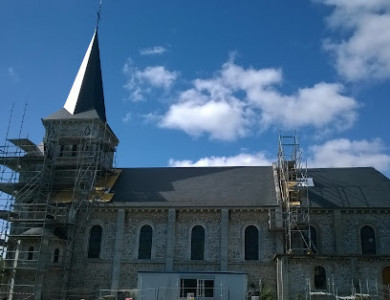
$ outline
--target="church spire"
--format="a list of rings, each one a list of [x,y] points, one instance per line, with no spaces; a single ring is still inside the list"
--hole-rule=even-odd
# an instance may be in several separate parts
[[[101,70],[98,37],[98,28],[96,28],[93,36],[81,65],[65,104],[64,107],[71,115],[75,115],[81,113],[94,110],[102,121],[106,123],[106,119],[103,88]]]

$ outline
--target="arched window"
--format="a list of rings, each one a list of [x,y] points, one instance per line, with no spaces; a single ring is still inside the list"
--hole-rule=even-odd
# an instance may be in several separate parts
[[[257,227],[250,225],[252,226],[248,226],[245,230],[245,260],[258,260],[259,258],[259,233]]]
[[[205,238],[205,231],[203,227],[199,225],[192,227],[191,238],[191,260],[203,260],[204,258]]]
[[[314,285],[315,289],[319,289],[323,290],[327,288],[326,283],[326,273],[325,269],[321,266],[316,266],[314,269]]]
[[[102,227],[98,225],[95,225],[91,228],[90,233],[89,243],[88,254],[88,258],[99,258],[100,256],[101,247],[102,233]]]
[[[57,248],[54,250],[53,263],[58,263],[59,261],[60,252],[59,248]]]
[[[30,246],[28,250],[27,256],[27,260],[33,260],[34,252],[34,247],[32,246]]]
[[[138,258],[141,259],[151,259],[152,243],[153,230],[151,226],[147,225],[143,225],[140,231],[139,240]]]
[[[363,226],[360,231],[361,237],[361,244],[362,254],[376,254],[376,249],[375,234],[374,229],[370,226]]]

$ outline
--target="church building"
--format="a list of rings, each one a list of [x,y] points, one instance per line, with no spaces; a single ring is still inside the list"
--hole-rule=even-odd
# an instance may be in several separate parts
[[[98,32],[96,28],[64,107],[42,119],[45,135],[41,144],[36,144],[26,138],[8,139],[0,154],[1,173],[0,190],[2,228],[0,249],[2,253],[0,299],[56,299],[176,300],[317,299],[390,299],[390,180],[372,167],[307,169],[302,167],[298,142],[295,136],[279,136],[278,161],[269,166],[241,167],[217,167],[149,168],[113,167],[114,156],[119,140],[107,122],[104,97],[100,61]]]

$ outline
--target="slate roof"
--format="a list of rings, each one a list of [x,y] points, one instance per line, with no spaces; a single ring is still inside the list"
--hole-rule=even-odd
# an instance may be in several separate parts
[[[106,118],[103,89],[98,38],[98,33],[96,29],[78,72],[67,99],[65,103],[64,108],[46,118],[47,119],[82,118],[99,118],[104,122],[106,122]]]
[[[123,168],[121,174],[111,191],[115,193],[113,200],[113,204],[135,207],[243,207],[268,207],[277,206],[276,190],[273,173],[273,168],[269,166],[261,167],[210,167],[198,168],[194,167],[182,168]],[[308,169],[308,177],[313,178],[314,187],[309,187],[308,194],[312,208],[324,208],[328,209],[341,208],[390,208],[390,180],[382,174],[373,168],[318,168],[316,169]]]
[[[276,206],[277,204],[273,173],[273,167],[206,167],[198,168],[194,167],[182,168],[123,168],[121,174],[111,191],[115,193],[113,202],[122,203],[131,206],[159,207],[163,206],[184,207],[247,207]]]
[[[312,177],[314,182],[314,187],[310,187],[308,193],[309,199],[312,207],[317,208],[390,208],[390,180],[382,174],[373,168],[369,167],[360,167],[358,168],[321,168],[308,170],[308,177]]]

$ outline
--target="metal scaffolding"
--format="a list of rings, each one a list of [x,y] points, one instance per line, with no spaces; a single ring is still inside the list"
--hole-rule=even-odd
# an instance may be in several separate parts
[[[0,210],[1,224],[0,249],[2,261],[1,266],[1,275],[0,296],[9,299],[41,299],[43,289],[51,292],[45,298],[56,299],[64,299],[72,292],[69,279],[74,260],[82,260],[86,263],[88,243],[75,243],[82,234],[81,240],[85,239],[94,204],[108,201],[113,197],[106,189],[118,174],[112,167],[115,148],[118,142],[108,125],[97,119],[83,119],[80,124],[81,132],[72,132],[68,127],[77,128],[74,124],[64,120],[43,121],[46,128],[46,133],[43,143],[38,146],[26,138],[7,139],[0,149]],[[43,288],[51,285],[57,288]],[[56,276],[48,276],[49,272]]]
[[[307,168],[302,166],[302,154],[297,135],[279,135],[278,160],[278,173],[279,185],[283,209],[283,217],[285,232],[285,249],[286,253],[296,253],[300,254],[312,251],[310,228],[310,215],[308,193],[308,187]]]

